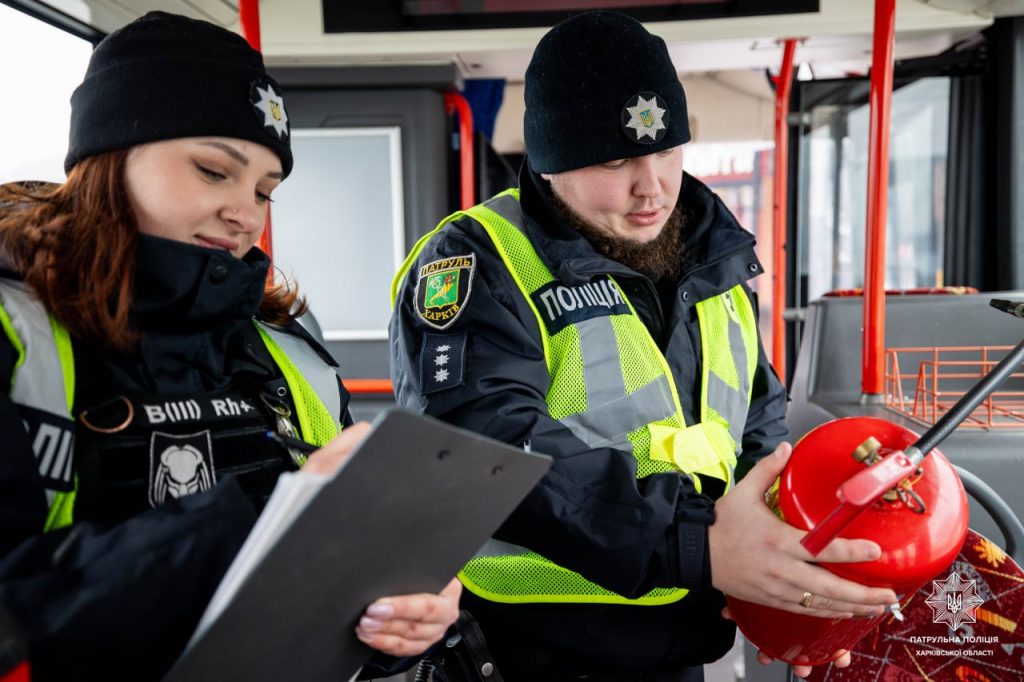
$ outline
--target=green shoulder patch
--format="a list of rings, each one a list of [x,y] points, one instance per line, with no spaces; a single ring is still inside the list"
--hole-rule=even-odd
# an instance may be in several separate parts
[[[415,297],[417,312],[426,324],[437,329],[446,329],[453,324],[465,308],[471,292],[475,266],[475,253],[432,261],[420,267],[417,281]]]

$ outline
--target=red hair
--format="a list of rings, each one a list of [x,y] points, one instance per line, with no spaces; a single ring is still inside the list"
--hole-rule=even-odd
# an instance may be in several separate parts
[[[122,352],[131,352],[138,340],[138,333],[130,326],[135,264],[136,222],[125,187],[124,174],[127,149],[92,156],[77,163],[62,186],[43,183],[0,186],[0,249],[12,268],[21,274],[47,310],[76,338],[99,341]],[[306,310],[305,301],[299,298],[298,290],[282,279],[278,285],[268,281],[259,309],[262,319],[283,326]]]

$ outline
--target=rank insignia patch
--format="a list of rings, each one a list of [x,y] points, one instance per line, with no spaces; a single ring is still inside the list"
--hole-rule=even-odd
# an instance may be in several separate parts
[[[434,261],[420,267],[415,295],[416,309],[422,320],[436,329],[446,329],[456,321],[466,306],[471,292],[475,266],[475,254],[468,254]]]
[[[421,354],[421,394],[426,395],[465,384],[464,371],[465,352],[467,336],[464,332],[460,334],[425,334]]]
[[[623,108],[621,115],[621,123],[624,131],[632,141],[642,144],[653,144],[662,139],[667,132],[669,120],[669,114],[666,103],[657,94],[650,92],[642,92],[632,96]]]

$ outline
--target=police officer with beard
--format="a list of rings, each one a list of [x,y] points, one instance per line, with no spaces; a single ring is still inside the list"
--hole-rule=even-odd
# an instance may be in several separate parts
[[[462,605],[476,615],[505,680],[677,681],[702,679],[700,664],[722,657],[735,640],[723,593],[795,612],[826,617],[876,614],[896,599],[891,591],[858,586],[814,565],[799,541],[803,534],[773,516],[761,498],[787,461],[786,392],[768,364],[758,334],[748,280],[762,272],[749,235],[712,191],[682,170],[682,145],[690,139],[685,96],[664,42],[621,13],[589,12],[566,20],[542,37],[526,73],[525,152],[518,186],[448,219],[418,243],[395,280],[392,327],[393,379],[400,404],[556,459],[547,476],[459,575],[465,588]],[[879,557],[879,546],[865,540],[837,540],[818,558],[823,561],[861,561]]]

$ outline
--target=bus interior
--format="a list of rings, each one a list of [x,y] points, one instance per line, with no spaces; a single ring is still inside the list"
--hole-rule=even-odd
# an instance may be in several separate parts
[[[286,90],[296,164],[292,180],[275,193],[268,250],[281,277],[295,277],[311,307],[305,322],[338,360],[356,418],[370,418],[392,403],[387,344],[390,281],[413,244],[447,215],[515,185],[523,157],[523,77],[534,46],[549,27],[576,10],[606,8],[629,12],[666,41],[685,88],[693,139],[683,150],[683,168],[713,188],[756,240],[765,273],[753,281],[765,349],[790,393],[789,426],[795,439],[826,420],[853,415],[877,415],[921,432],[1024,337],[1024,322],[989,308],[990,298],[1024,301],[1024,0],[1015,0],[400,0],[137,0],[0,0],[0,43],[7,100],[0,118],[0,181],[64,179],[61,161],[67,136],[68,97],[84,71],[90,50],[103,36],[150,10],[160,9],[211,21],[239,32],[262,51],[272,74]],[[943,453],[972,476],[972,527],[1002,544],[1023,564],[1024,371],[1018,371],[943,444]],[[783,680],[785,665],[757,666],[749,650],[708,669],[708,680]],[[891,89],[882,159],[872,135],[879,53],[891,56]],[[888,11],[891,30],[879,32]]]

